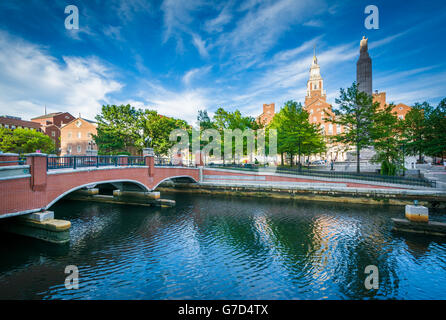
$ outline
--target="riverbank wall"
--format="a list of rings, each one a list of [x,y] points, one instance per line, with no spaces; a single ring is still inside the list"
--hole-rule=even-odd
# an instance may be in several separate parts
[[[313,185],[300,186],[290,185],[258,184],[235,184],[211,183],[207,182],[203,183],[183,183],[165,182],[158,187],[156,191],[165,192],[172,192],[202,194],[209,194],[254,197],[265,198],[290,199],[309,201],[321,201],[343,203],[354,203],[374,205],[391,205],[404,206],[408,204],[412,204],[414,200],[418,200],[419,204],[432,208],[446,208],[446,192],[434,190],[393,189],[367,188],[356,188]]]

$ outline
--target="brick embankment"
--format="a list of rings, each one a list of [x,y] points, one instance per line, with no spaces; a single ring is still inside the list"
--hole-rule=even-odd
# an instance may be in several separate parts
[[[403,205],[412,204],[414,200],[418,200],[421,205],[432,207],[446,208],[446,192],[433,190],[412,190],[381,188],[374,186],[370,188],[356,188],[327,185],[326,186],[310,185],[260,184],[238,183],[240,184],[217,183],[205,182],[200,184],[184,183],[164,183],[157,188],[157,191],[166,192],[196,193],[207,194],[215,194],[239,196],[280,198],[283,199],[295,199],[302,200],[368,204],[383,205],[381,204],[396,205]]]

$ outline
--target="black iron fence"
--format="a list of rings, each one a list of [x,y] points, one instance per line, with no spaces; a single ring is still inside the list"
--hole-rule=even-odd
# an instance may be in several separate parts
[[[8,166],[21,165],[25,165],[26,163],[26,158],[20,158],[17,160],[12,160],[4,161],[0,161],[0,166]]]
[[[61,156],[59,157],[47,157],[47,170],[60,169],[72,168],[73,169],[87,167],[119,166],[145,166],[145,161],[144,157],[139,157],[131,156],[133,157],[111,156]]]
[[[238,165],[229,164],[225,165],[210,165],[208,167],[233,169],[246,171],[279,173],[304,176],[320,177],[324,178],[341,179],[349,179],[365,181],[377,182],[427,187],[436,188],[436,181],[423,178],[415,178],[400,176],[389,176],[381,175],[378,173],[362,173],[339,171],[330,171],[314,170],[307,167],[270,167],[254,165]]]
[[[195,162],[191,160],[182,160],[184,159],[178,160],[173,160],[169,158],[157,157],[155,157],[155,165],[158,166],[164,166],[162,167],[170,166],[174,166],[191,167],[195,167]]]

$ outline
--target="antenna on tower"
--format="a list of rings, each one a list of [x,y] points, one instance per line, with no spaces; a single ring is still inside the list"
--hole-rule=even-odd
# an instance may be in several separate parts
[[[47,111],[46,104],[45,105],[45,109],[44,107],[45,115],[47,115]]]

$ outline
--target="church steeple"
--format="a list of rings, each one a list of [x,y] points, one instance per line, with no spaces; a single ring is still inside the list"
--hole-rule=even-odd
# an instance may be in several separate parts
[[[314,53],[312,63],[310,67],[309,73],[310,73],[309,79],[307,82],[307,94],[306,99],[311,98],[318,96],[322,97],[323,96],[325,95],[323,88],[323,79],[321,76],[320,71],[320,67],[318,64],[318,62],[316,54],[316,47],[314,47]]]

